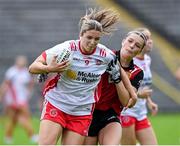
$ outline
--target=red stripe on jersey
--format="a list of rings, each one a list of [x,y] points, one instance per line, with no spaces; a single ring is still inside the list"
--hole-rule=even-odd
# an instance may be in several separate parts
[[[104,49],[100,49],[100,56],[105,57],[106,57],[106,51]]]
[[[70,45],[71,51],[77,51],[76,45],[75,42],[70,42]]]
[[[129,80],[133,80],[137,74],[140,74],[138,73],[142,71],[138,66],[134,65],[134,70],[131,71],[130,73],[131,73],[129,78],[131,79]]]
[[[53,77],[46,81],[45,86],[45,88],[43,90],[43,95],[44,97],[46,93],[51,89],[52,89],[57,86],[58,81],[60,78],[60,74],[58,74],[54,77]]]
[[[46,60],[47,56],[46,52],[45,51],[41,54],[44,59],[45,60]]]

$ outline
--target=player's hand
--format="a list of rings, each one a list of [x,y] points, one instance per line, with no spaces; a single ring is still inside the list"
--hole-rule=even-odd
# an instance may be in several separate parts
[[[115,84],[119,83],[121,81],[121,77],[119,63],[117,59],[113,60],[112,60],[108,66],[108,69],[106,71],[110,74],[111,78]]]
[[[57,60],[57,56],[54,56],[50,64],[46,66],[48,66],[48,72],[56,72],[60,73],[66,70],[67,70],[70,65],[70,61],[68,60],[62,61],[64,62],[57,63],[56,58]]]
[[[125,110],[129,108],[131,108],[136,104],[137,100],[137,96],[135,97],[130,98],[125,108],[124,107]]]
[[[152,117],[153,116],[155,116],[157,114],[158,110],[158,105],[156,103],[152,102],[148,102],[148,108],[150,109]]]

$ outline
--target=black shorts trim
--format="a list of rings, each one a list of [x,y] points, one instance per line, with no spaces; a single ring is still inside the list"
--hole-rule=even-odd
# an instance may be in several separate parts
[[[98,136],[99,131],[104,128],[104,127],[110,123],[115,122],[121,123],[120,122],[120,121],[116,112],[112,109],[106,110],[107,111],[97,110],[95,109],[93,113],[93,119],[90,126],[88,134],[88,136]]]

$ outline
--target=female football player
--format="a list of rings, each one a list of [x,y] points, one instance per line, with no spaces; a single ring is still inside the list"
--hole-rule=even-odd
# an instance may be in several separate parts
[[[99,90],[97,87],[102,75],[110,65],[110,64],[115,58],[115,54],[105,46],[99,43],[101,37],[105,34],[110,34],[114,29],[114,25],[119,21],[119,17],[114,11],[105,9],[100,10],[90,9],[85,16],[80,19],[80,36],[78,40],[74,40],[66,41],[50,49],[43,52],[29,67],[29,71],[34,74],[49,73],[56,72],[57,76],[52,80],[50,81],[45,90],[44,95],[45,98],[44,107],[42,111],[39,134],[39,144],[42,145],[56,144],[57,140],[61,135],[62,141],[61,139],[62,144],[83,144],[85,136],[87,135],[90,123],[91,123],[93,110],[94,110],[94,103],[98,101],[99,95]],[[48,53],[54,52],[54,51],[58,53],[58,51],[63,48],[67,48],[71,50],[72,56],[72,60],[70,63],[66,61],[59,63],[56,62],[56,55],[50,64],[47,64],[46,59]],[[126,90],[122,90],[127,94]],[[121,81],[121,87],[123,85]],[[120,78],[120,75],[117,77]]]
[[[5,131],[5,136],[4,140],[6,144],[13,144],[13,132],[15,128],[18,123],[24,128],[27,133],[28,136],[33,143],[37,143],[38,137],[35,133],[31,122],[31,116],[29,108],[29,101],[30,97],[33,87],[33,80],[27,69],[27,60],[26,56],[17,56],[16,61],[15,59],[15,64],[8,69],[5,74],[5,78],[0,88],[0,94],[3,98],[5,110],[5,113],[7,117],[8,121],[6,122]]]
[[[88,136],[85,141],[85,144],[89,145],[93,145],[98,143],[98,141],[100,145],[119,145],[122,133],[122,130],[119,118],[121,112],[123,108],[127,106],[127,101],[123,98],[120,96],[118,96],[119,90],[117,87],[117,82],[112,75],[107,74],[109,73],[105,73],[102,75],[101,82],[101,87],[102,85],[100,100],[96,103],[95,108],[95,110],[93,114],[93,120],[90,127],[89,131]],[[134,57],[142,51],[146,43],[146,38],[144,34],[142,32],[138,31],[132,31],[127,34],[127,36],[123,39],[121,49],[118,51],[116,51],[116,55],[122,67],[127,73],[128,75],[135,92],[137,92],[138,89],[140,85],[140,82],[143,78],[143,71],[139,67],[135,65],[133,61],[133,57]]]
[[[150,68],[151,60],[150,56],[146,54],[149,53],[152,49],[153,42],[151,38],[151,34],[149,30],[146,28],[140,28],[136,30],[141,32],[146,35],[147,41],[147,42],[144,48],[141,52],[141,53],[137,55],[134,59],[135,64],[142,68],[144,73],[144,77],[140,87],[138,91],[138,99],[136,104],[133,108],[123,111],[121,115],[122,127],[123,127],[122,138],[121,144],[126,145],[132,145],[136,144],[136,140],[142,145],[157,145],[157,140],[153,129],[150,122],[147,117],[147,113],[146,102],[148,106],[152,113],[152,115],[156,115],[156,114],[158,110],[158,105],[154,103],[151,99],[152,90],[151,88],[152,80],[152,76]]]

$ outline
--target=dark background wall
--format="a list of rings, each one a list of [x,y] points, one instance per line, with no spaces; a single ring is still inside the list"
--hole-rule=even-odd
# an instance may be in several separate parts
[[[118,4],[119,4],[129,11],[132,15],[133,15],[138,19],[144,22],[144,24],[145,24],[159,33],[165,37],[180,49],[180,2],[179,0],[113,0]]]

